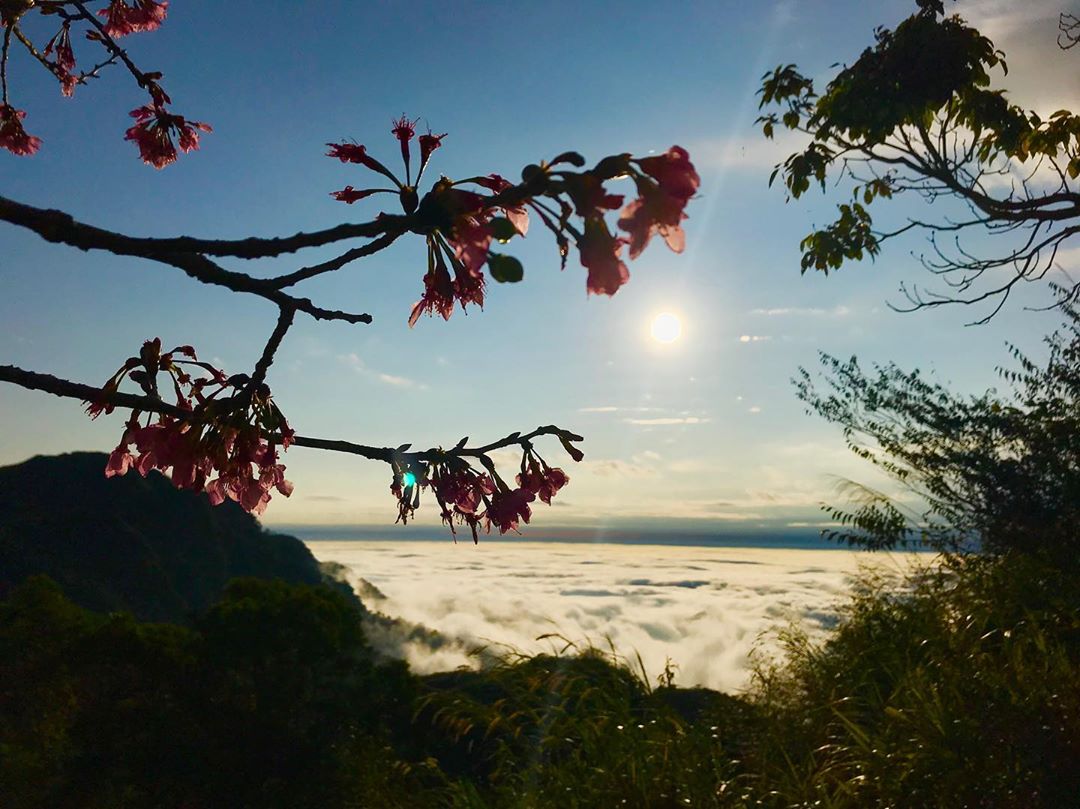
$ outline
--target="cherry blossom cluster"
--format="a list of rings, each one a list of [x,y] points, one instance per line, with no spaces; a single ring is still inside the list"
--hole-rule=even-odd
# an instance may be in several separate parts
[[[0,0],[0,30],[4,36],[0,67],[3,79],[0,105],[0,147],[20,156],[31,156],[41,147],[42,139],[27,133],[23,125],[26,111],[15,108],[8,100],[7,70],[9,51],[13,41],[20,44],[57,79],[63,96],[72,97],[76,87],[99,75],[101,70],[112,64],[122,63],[149,97],[149,102],[129,113],[136,122],[126,130],[125,139],[136,143],[143,162],[160,169],[176,161],[178,150],[189,152],[199,147],[199,132],[211,132],[209,124],[190,120],[169,110],[170,98],[160,84],[161,72],[142,72],[117,43],[118,39],[134,34],[157,30],[167,17],[168,0],[111,0],[95,11],[88,8],[93,3],[74,0]],[[71,28],[81,25],[86,39],[103,49],[104,60],[78,73]],[[55,17],[59,22],[59,28],[40,49],[20,25],[27,15],[36,11],[40,16]]]
[[[199,361],[192,346],[180,346],[163,354],[159,338],[145,342],[138,356],[130,357],[104,385],[99,400],[89,402],[87,410],[92,419],[115,408],[109,401],[126,379],[138,385],[143,395],[156,402],[162,402],[161,380],[175,397],[175,414],[145,412],[133,409],[118,445],[109,456],[105,476],[123,475],[133,468],[145,477],[154,468],[166,474],[177,488],[204,491],[215,506],[228,499],[238,502],[245,510],[261,515],[275,490],[288,497],[294,486],[284,478],[285,466],[278,462],[278,448],[287,449],[294,435],[265,384],[255,383],[245,375],[228,376],[208,363]]]
[[[577,246],[581,263],[587,270],[587,293],[613,295],[630,277],[621,255],[625,246],[633,260],[645,249],[653,234],[659,234],[673,251],[681,252],[685,247],[684,210],[701,183],[685,149],[675,145],[662,155],[640,158],[625,154],[607,157],[590,170],[576,171],[585,165],[584,157],[574,152],[564,152],[549,162],[525,167],[520,185],[514,185],[496,173],[454,181],[442,176],[421,199],[417,188],[433,153],[447,135],[428,133],[418,136],[419,163],[415,181],[411,173],[412,142],[416,134],[416,123],[403,116],[394,122],[391,132],[399,142],[404,169],[404,180],[357,143],[330,143],[328,155],[347,163],[359,164],[389,180],[392,186],[358,189],[350,185],[331,194],[337,200],[351,204],[375,194],[397,193],[403,211],[419,220],[411,229],[426,236],[428,258],[423,293],[410,312],[409,325],[414,325],[422,314],[438,314],[448,320],[456,304],[483,306],[485,285],[484,264],[494,281],[515,283],[523,277],[523,267],[516,258],[491,249],[494,243],[504,244],[528,233],[530,209],[554,235],[564,269],[571,243]],[[623,178],[633,179],[638,195],[623,208],[624,196],[608,192],[606,182]],[[622,208],[616,227],[626,235],[613,234],[605,215]]]
[[[538,498],[550,506],[552,498],[569,482],[569,477],[562,469],[550,467],[535,451],[529,441],[522,443],[523,451],[519,472],[515,477],[515,486],[511,488],[498,473],[490,457],[483,454],[478,458],[487,471],[479,472],[459,456],[449,455],[435,463],[409,462],[403,458],[392,463],[394,474],[391,490],[397,501],[399,522],[407,523],[419,506],[421,490],[430,490],[440,508],[441,519],[456,537],[456,526],[463,525],[469,528],[474,542],[478,541],[479,531],[489,533],[494,527],[502,534],[517,530],[521,523],[529,524],[532,514],[531,504]],[[564,438],[563,445],[575,461],[580,461],[584,454]]]

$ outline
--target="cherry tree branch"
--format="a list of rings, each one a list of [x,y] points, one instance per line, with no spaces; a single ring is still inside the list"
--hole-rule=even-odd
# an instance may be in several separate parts
[[[188,237],[158,238],[132,237],[76,221],[71,215],[59,210],[39,208],[0,196],[0,220],[32,230],[48,241],[66,244],[84,249],[102,249],[122,254],[151,258],[164,253],[197,253],[210,256],[249,259],[272,257],[355,238],[373,238],[391,233],[399,235],[411,229],[415,219],[402,215],[382,215],[375,221],[358,224],[343,224],[327,229],[310,233],[298,233],[289,237],[258,238],[254,237],[237,240],[207,240]]]
[[[319,264],[299,269],[292,273],[271,279],[273,286],[280,289],[290,286],[324,273],[335,271],[358,259],[371,255],[390,246],[401,235],[397,233],[388,233],[376,239],[361,247],[352,249],[335,258]]]
[[[295,309],[291,307],[284,307],[280,310],[278,320],[274,330],[268,340],[252,374],[250,385],[252,389],[263,383],[277,351],[284,337],[294,321]]]
[[[438,463],[452,459],[483,458],[495,450],[516,446],[526,448],[534,438],[552,436],[564,441],[581,442],[584,437],[553,425],[545,425],[523,434],[513,433],[503,438],[478,447],[469,447],[462,444],[448,450],[437,448],[409,452],[401,448],[368,446],[348,441],[295,435],[292,445],[310,448],[350,454],[385,463]],[[106,404],[144,412],[164,414],[183,421],[190,421],[198,418],[198,411],[188,411],[153,397],[122,392],[104,393],[101,388],[60,378],[53,375],[29,371],[10,365],[0,365],[0,382],[7,382],[29,390],[45,392],[59,397]],[[280,442],[281,435],[268,433],[263,437]]]
[[[7,26],[4,30],[2,46],[0,46],[0,104],[7,105],[8,100],[7,68],[10,46],[10,41],[14,27],[14,23]]]
[[[151,79],[134,64],[124,49],[120,47],[93,13],[88,10],[83,3],[77,0],[72,3],[80,12],[79,16],[69,15],[69,19],[82,19],[88,22],[94,29],[101,43],[113,57],[120,60],[136,80],[141,88],[148,89],[152,83]]]
[[[0,220],[29,229],[48,241],[68,245],[82,250],[101,249],[115,254],[144,258],[175,267],[200,282],[225,287],[233,291],[253,294],[273,302],[280,308],[302,312],[318,320],[336,320],[351,323],[371,323],[371,316],[318,307],[310,299],[295,297],[281,291],[275,279],[259,279],[249,275],[225,269],[200,253],[187,251],[170,252],[147,247],[146,241],[81,223],[65,212],[36,208],[0,196]],[[384,248],[391,240],[368,246],[365,255]]]

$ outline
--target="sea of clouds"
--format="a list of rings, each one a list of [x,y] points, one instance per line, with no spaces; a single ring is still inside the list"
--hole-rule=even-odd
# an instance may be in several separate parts
[[[536,638],[553,632],[577,643],[588,641],[606,648],[609,639],[619,654],[632,659],[639,653],[651,680],[662,672],[668,659],[678,665],[676,683],[683,686],[702,685],[731,692],[747,687],[751,672],[751,650],[774,654],[779,648],[775,630],[795,623],[818,637],[836,622],[837,607],[850,593],[851,577],[863,566],[896,575],[912,562],[902,557],[837,550],[797,550],[529,542],[461,542],[308,541],[308,546],[320,561],[343,564],[347,578],[370,608],[398,620],[399,630],[376,640],[387,650],[405,657],[420,674],[479,664],[470,650],[486,644],[505,645],[526,652],[562,648],[560,640]],[[407,631],[416,624],[438,632]]]

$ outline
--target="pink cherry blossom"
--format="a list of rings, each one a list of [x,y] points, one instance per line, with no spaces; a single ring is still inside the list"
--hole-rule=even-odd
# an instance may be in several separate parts
[[[351,163],[363,165],[367,168],[390,178],[400,187],[400,183],[389,170],[379,161],[367,154],[366,149],[363,145],[352,143],[326,143],[331,150],[327,152],[327,156],[336,158],[345,163]]]
[[[110,455],[106,466],[105,473],[105,477],[121,476],[125,475],[133,465],[135,460],[133,455],[127,449],[127,443],[123,442],[114,449]]]
[[[504,534],[508,531],[516,531],[520,522],[528,523],[532,515],[530,504],[537,496],[526,488],[519,488],[508,492],[496,492],[492,497],[486,513],[486,518],[490,524],[494,524],[499,530],[500,534]]]
[[[456,256],[465,268],[472,273],[478,273],[485,263],[493,236],[490,225],[486,221],[490,216],[482,214],[461,216],[455,221],[452,233],[448,239],[455,249]]]
[[[39,137],[28,135],[21,123],[26,114],[25,112],[3,103],[0,107],[0,147],[4,148],[18,156],[30,156],[37,152],[42,142]]]
[[[416,121],[411,121],[403,114],[400,118],[393,121],[393,127],[391,132],[399,141],[402,157],[406,170],[407,180],[409,176],[410,158],[410,142],[415,135],[415,127]]]
[[[581,264],[588,269],[587,293],[613,295],[629,280],[629,272],[620,255],[626,240],[611,235],[602,219],[588,219],[585,223],[585,229],[578,243]]]
[[[680,222],[687,218],[684,209],[699,187],[700,179],[685,150],[674,145],[665,154],[634,161],[645,174],[656,182],[639,177],[637,183],[640,196],[625,207],[618,222],[619,228],[629,233],[630,259],[636,258],[645,248],[654,233],[659,233],[673,252],[682,252],[685,246],[685,235]]]
[[[419,182],[419,175],[422,175],[432,153],[441,146],[442,139],[446,137],[446,133],[435,135],[430,132],[419,136],[420,155],[421,161],[418,178]]]
[[[112,0],[107,8],[97,13],[106,19],[103,29],[107,35],[116,38],[138,32],[153,31],[160,27],[167,16],[168,0],[134,0],[134,4],[130,5],[124,0]]]
[[[485,278],[480,270],[472,270],[460,265],[456,270],[454,282],[454,294],[464,311],[467,304],[475,304],[483,308],[485,288]]]
[[[350,184],[340,191],[332,192],[330,195],[337,200],[350,204],[367,197],[377,192],[377,189],[359,190],[355,190]]]
[[[54,70],[61,83],[62,94],[67,97],[72,97],[77,80],[72,72],[75,68],[76,64],[70,38],[70,22],[65,22],[57,33],[47,44],[43,52],[46,57],[55,54]]]
[[[563,470],[556,468],[546,468],[542,470],[536,469],[529,470],[517,476],[516,480],[519,486],[539,496],[540,500],[549,505],[553,496],[569,482],[569,478]]]
[[[687,151],[677,145],[671,147],[665,154],[641,159],[636,161],[641,170],[656,180],[661,190],[666,194],[680,201],[685,205],[696,193],[700,185],[700,178],[691,162]]]
[[[136,123],[126,131],[125,139],[133,141],[137,144],[143,162],[160,169],[174,162],[177,158],[177,146],[173,142],[173,132],[177,134],[179,147],[185,153],[199,148],[199,131],[211,132],[212,128],[209,124],[188,120],[181,116],[169,113],[162,106],[155,104],[141,107],[131,111],[130,116],[136,119]]]
[[[681,253],[685,246],[685,234],[680,223],[688,217],[682,211],[682,205],[674,198],[657,191],[650,189],[641,197],[628,204],[623,210],[618,222],[619,228],[629,234],[629,254],[631,259],[637,258],[647,245],[653,233],[659,233],[673,252]]]
[[[606,211],[619,209],[623,202],[624,196],[608,193],[601,179],[591,173],[571,175],[565,179],[565,184],[576,213],[586,219],[602,217]]]
[[[436,264],[424,277],[425,290],[423,296],[413,307],[408,321],[410,328],[414,326],[421,314],[437,312],[446,320],[452,315],[454,304],[454,285],[441,252],[438,248],[434,248],[437,256]]]

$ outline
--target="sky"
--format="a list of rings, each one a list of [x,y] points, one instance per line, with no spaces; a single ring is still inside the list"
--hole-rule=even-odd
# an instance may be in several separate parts
[[[925,369],[962,392],[994,387],[1007,341],[1034,355],[1058,318],[1024,308],[1047,303],[1046,289],[1029,289],[986,326],[966,327],[975,313],[958,307],[904,314],[891,311],[900,282],[927,281],[912,255],[923,243],[893,243],[877,261],[847,266],[831,276],[799,275],[799,239],[828,218],[843,189],[789,203],[766,180],[792,143],[767,144],[753,125],[760,76],[779,63],[796,62],[809,76],[828,77],[831,64],[855,59],[878,25],[894,25],[913,10],[913,3],[792,0],[756,3],[265,3],[174,0],[162,30],[129,38],[130,52],[144,69],[160,69],[177,112],[214,125],[201,149],[160,172],[143,165],[122,134],[143,95],[118,69],[63,100],[51,79],[17,53],[9,70],[13,101],[45,145],[33,159],[0,154],[0,193],[31,205],[62,208],[80,220],[131,234],[221,237],[282,235],[375,217],[379,197],[346,208],[328,192],[367,180],[361,168],[325,158],[325,142],[355,139],[393,166],[397,150],[389,122],[404,113],[447,135],[430,168],[430,179],[497,172],[512,178],[527,164],[572,148],[591,160],[625,151],[644,156],[678,144],[688,149],[703,181],[688,210],[686,251],[676,256],[657,241],[630,267],[631,281],[612,298],[585,295],[585,272],[574,260],[560,273],[554,245],[539,226],[515,251],[525,265],[524,283],[489,286],[485,310],[406,325],[426,266],[419,237],[302,288],[318,304],[371,312],[373,325],[320,324],[301,317],[281,348],[267,381],[298,433],[378,445],[450,446],[466,435],[478,443],[551,422],[584,435],[585,462],[574,465],[554,442],[536,448],[572,477],[557,506],[536,508],[535,527],[741,532],[815,527],[839,477],[874,482],[871,472],[846,450],[838,428],[807,415],[789,383],[800,366],[813,367],[819,351]],[[100,385],[147,337],[188,344],[230,372],[250,371],[274,325],[275,311],[264,301],[197,284],[171,268],[102,253],[79,253],[5,225],[0,230],[0,362]],[[1058,2],[973,0],[955,6],[1007,52],[1014,100],[1043,112],[1080,104],[1077,55],[1055,47]],[[274,497],[265,523],[390,526],[396,514],[386,465],[295,447],[284,458],[296,490],[290,499]],[[0,464],[75,449],[111,450],[123,431],[119,414],[91,422],[76,402],[1,386]],[[312,250],[301,256],[236,266],[257,275],[287,271],[333,255]],[[649,322],[662,310],[681,317],[683,336],[667,346],[650,339]],[[431,506],[420,524],[438,524]]]

